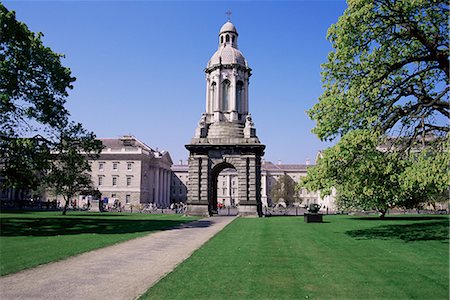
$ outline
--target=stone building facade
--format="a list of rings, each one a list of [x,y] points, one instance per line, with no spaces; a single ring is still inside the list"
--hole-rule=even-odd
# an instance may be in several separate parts
[[[290,176],[297,184],[303,176],[306,176],[307,168],[311,165],[307,164],[283,164],[279,163],[275,164],[269,161],[263,161],[262,165],[261,192],[261,198],[263,207],[273,204],[270,194],[271,194],[272,188],[281,176],[286,175]],[[218,202],[226,206],[236,205],[240,203],[238,192],[239,181],[236,170],[229,168],[222,171],[217,177],[217,196]],[[188,173],[189,169],[188,164],[182,162],[172,166],[172,174],[171,197],[171,202],[187,202]],[[336,210],[335,201],[335,195],[321,197],[319,192],[312,192],[305,189],[301,189],[298,196],[302,199],[301,206],[306,206],[312,203],[316,203],[321,205],[323,212],[327,209],[331,212]]]
[[[119,138],[107,139],[100,139],[103,143],[105,147],[102,151],[99,159],[91,162],[91,177],[94,185],[102,194],[102,198],[108,198],[108,205],[111,205],[117,199],[123,205],[131,205],[153,203],[160,207],[168,207],[170,204],[170,188],[172,160],[168,152],[155,150],[133,136],[127,135]]]

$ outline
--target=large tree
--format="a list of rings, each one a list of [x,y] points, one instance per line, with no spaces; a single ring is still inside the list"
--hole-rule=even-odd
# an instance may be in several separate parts
[[[56,194],[63,196],[66,201],[63,212],[65,214],[72,196],[92,188],[91,180],[86,172],[91,169],[87,159],[96,159],[102,148],[102,142],[96,139],[94,134],[85,130],[81,124],[70,122],[69,113],[65,106],[69,90],[73,88],[72,84],[75,80],[69,68],[63,66],[61,60],[65,56],[53,52],[50,48],[43,45],[41,33],[36,34],[30,31],[24,23],[17,21],[14,11],[9,11],[0,3],[0,171],[3,186],[32,190],[50,189]]]
[[[68,90],[72,89],[72,84],[75,80],[69,68],[63,66],[61,62],[63,55],[55,53],[48,47],[44,46],[41,39],[42,33],[36,34],[30,31],[24,23],[17,21],[14,11],[9,11],[0,2],[0,155],[1,161],[0,174],[4,179],[4,185],[19,188],[35,188],[41,171],[48,166],[48,154],[52,141],[46,138],[52,131],[61,130],[67,126],[69,113],[64,106],[68,95]]]
[[[321,158],[317,161],[316,166],[308,170],[308,175],[302,179],[301,184],[309,190],[320,190],[323,195],[329,195],[334,187],[337,191],[337,203],[340,209],[353,209],[376,210],[383,216],[389,208],[400,205],[403,199],[398,178],[404,167],[403,160],[398,158],[397,153],[385,153],[375,149],[380,142],[380,135],[368,130],[356,130],[347,134],[334,146],[324,151]]]
[[[65,201],[63,215],[65,215],[71,201],[73,197],[80,193],[93,190],[93,185],[89,174],[87,173],[92,170],[88,159],[97,159],[103,146],[101,141],[96,139],[93,133],[88,132],[79,124],[71,124],[59,133],[58,142],[53,149],[51,163],[45,178],[46,186],[56,195],[62,195]]]
[[[377,209],[383,216],[387,208],[395,206],[409,207],[434,199],[445,191],[448,183],[448,147],[442,146],[448,135],[449,106],[448,61],[449,50],[448,27],[449,8],[447,1],[425,0],[348,0],[348,8],[335,24],[329,28],[328,37],[334,49],[329,54],[322,73],[324,91],[316,105],[308,112],[311,118],[317,122],[313,131],[322,141],[342,138],[337,145],[326,151],[316,167],[309,169],[304,182],[309,189],[319,189],[326,195],[332,186],[337,189],[338,203],[342,208]]]
[[[281,175],[273,186],[270,192],[270,195],[273,202],[278,203],[283,201],[287,205],[293,204],[295,202],[300,200],[296,191],[295,187],[296,185],[294,181],[289,175],[285,174]]]
[[[448,122],[449,112],[449,34],[449,13],[448,1],[438,0],[348,0],[348,8],[335,24],[329,28],[328,37],[334,49],[329,54],[322,73],[324,91],[318,102],[308,113],[317,124],[313,131],[323,140],[331,140],[356,129],[374,128],[390,135],[407,137],[410,143],[428,135],[442,136],[449,132]]]
[[[379,147],[386,142],[386,138],[378,133],[370,130],[355,130],[345,135],[336,145],[325,150],[314,167],[309,169],[307,176],[302,179],[301,184],[310,190],[320,190],[323,195],[329,195],[334,187],[337,191],[337,205],[343,210],[354,209],[377,210],[383,218],[388,209],[395,207],[414,208],[425,202],[442,201],[444,195],[448,190],[450,179],[448,168],[450,157],[443,151],[436,153],[428,149],[418,152],[410,152],[407,157],[400,151],[384,151]],[[442,149],[447,146],[441,145]]]

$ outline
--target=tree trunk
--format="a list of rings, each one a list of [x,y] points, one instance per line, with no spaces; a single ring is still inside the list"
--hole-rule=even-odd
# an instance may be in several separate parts
[[[380,216],[380,218],[383,219],[385,218],[385,214],[387,213],[387,209],[381,209],[379,210]]]
[[[70,202],[70,198],[69,197],[66,201],[65,206],[64,204],[64,208],[62,214],[62,215],[66,215],[67,210]]]

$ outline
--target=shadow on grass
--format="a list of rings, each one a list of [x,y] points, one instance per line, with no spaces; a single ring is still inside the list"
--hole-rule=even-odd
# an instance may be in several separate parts
[[[67,235],[91,233],[100,234],[120,234],[162,230],[175,228],[191,221],[192,220],[181,220],[177,221],[171,220],[114,220],[91,218],[39,218],[35,219],[25,218],[16,218],[3,218],[0,220],[1,224],[0,236],[46,236]]]
[[[423,216],[417,215],[419,216],[386,216],[385,218],[381,218],[377,216],[369,217],[355,217],[351,219],[356,220],[364,220],[383,221],[415,221],[436,220],[449,220],[449,216],[435,216],[437,215],[431,216]]]
[[[444,243],[448,243],[449,237],[448,221],[427,222],[424,222],[411,224],[387,225],[366,229],[346,231],[345,234],[358,239],[382,239],[386,240],[395,239],[399,239],[406,242],[421,241],[428,241],[432,240],[441,241]]]
[[[208,227],[212,225],[212,222],[207,220],[200,220],[184,225],[182,225],[181,228],[204,228]]]

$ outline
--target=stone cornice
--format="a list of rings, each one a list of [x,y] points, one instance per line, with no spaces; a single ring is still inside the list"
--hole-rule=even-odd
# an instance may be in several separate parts
[[[240,65],[241,64],[217,64],[210,67],[205,68],[204,71],[206,73],[210,73],[217,69],[236,69],[241,70],[245,72],[248,72],[250,78],[252,69],[248,67]]]

